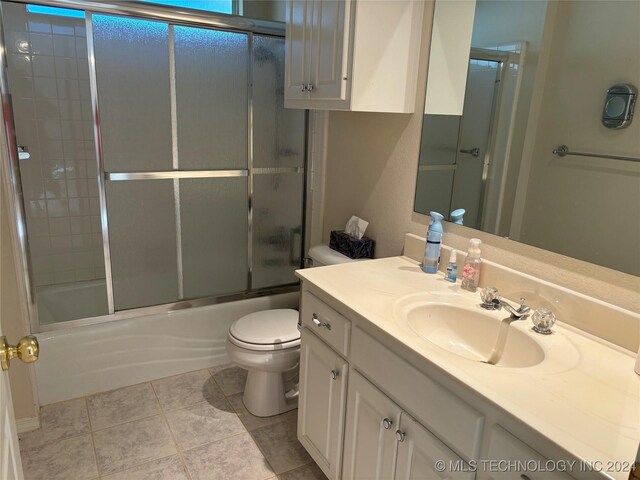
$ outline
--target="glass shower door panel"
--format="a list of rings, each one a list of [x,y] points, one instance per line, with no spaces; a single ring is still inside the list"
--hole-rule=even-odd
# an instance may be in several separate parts
[[[247,252],[248,234],[248,212],[247,177],[234,177],[230,178],[186,179],[180,180],[180,217],[183,284],[184,298],[191,298],[241,292],[247,290],[248,264]]]
[[[248,43],[247,34],[178,26],[174,26],[178,153],[178,162],[181,169],[247,169],[248,107]]]
[[[173,180],[135,180],[107,182],[107,205],[112,274],[115,310],[120,310],[174,302],[178,300],[178,271],[174,192]]]
[[[287,173],[285,174],[264,174],[254,175],[253,209],[253,241],[252,248],[253,254],[252,285],[253,289],[296,283],[295,270],[301,267],[302,247],[302,227],[303,189],[304,175],[300,173]]]
[[[253,80],[253,167],[300,167],[304,166],[305,134],[305,112],[301,110],[284,108],[284,39],[258,35],[254,35],[252,60]]]
[[[101,127],[102,147],[106,172],[160,171],[172,169],[172,145],[170,80],[168,27],[165,23],[102,15],[92,15],[93,33]]]

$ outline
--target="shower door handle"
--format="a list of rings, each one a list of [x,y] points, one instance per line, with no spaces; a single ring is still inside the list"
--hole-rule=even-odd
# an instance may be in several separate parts
[[[459,152],[471,155],[478,158],[480,151],[478,147],[475,147],[471,149],[460,149]]]

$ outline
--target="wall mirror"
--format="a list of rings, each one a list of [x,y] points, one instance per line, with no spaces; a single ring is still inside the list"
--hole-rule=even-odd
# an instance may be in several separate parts
[[[476,0],[466,86],[462,115],[424,114],[414,210],[425,215],[434,209],[447,217],[456,209],[465,209],[463,222],[466,226],[631,274],[640,274],[640,121],[620,130],[607,129],[601,122],[603,97],[610,86],[617,83],[638,83],[640,68],[639,34],[636,27],[640,22],[640,3],[620,1],[564,1]]]

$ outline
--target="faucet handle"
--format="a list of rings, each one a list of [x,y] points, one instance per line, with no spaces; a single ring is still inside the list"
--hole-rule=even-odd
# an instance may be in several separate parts
[[[547,335],[552,333],[551,329],[556,322],[556,318],[552,311],[546,308],[543,307],[536,309],[532,316],[532,321],[534,325],[533,330],[540,334]]]
[[[520,309],[522,309],[526,306],[525,303],[526,299],[524,297],[520,297]]]
[[[500,296],[497,289],[494,287],[486,287],[481,290],[480,294],[482,301],[481,307],[490,310],[499,309],[500,303]]]

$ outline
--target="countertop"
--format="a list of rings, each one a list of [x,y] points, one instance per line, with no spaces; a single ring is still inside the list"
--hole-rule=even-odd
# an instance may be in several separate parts
[[[435,366],[443,370],[489,401],[497,405],[579,459],[589,462],[602,462],[604,472],[610,479],[628,479],[628,470],[615,472],[615,468],[606,469],[608,461],[634,462],[640,442],[640,377],[634,373],[635,356],[630,352],[559,322],[554,327],[556,346],[547,351],[550,355],[539,365],[523,368],[507,368],[488,365],[459,357],[416,335],[396,320],[399,301],[407,296],[425,292],[443,292],[460,291],[458,282],[455,286],[444,280],[442,274],[428,275],[422,272],[418,263],[407,257],[393,257],[382,259],[300,270],[296,274],[307,283],[317,287],[421,356]],[[531,324],[525,321],[512,323],[514,327],[529,331]],[[563,344],[572,346],[564,351]],[[480,304],[479,294],[474,294]]]

